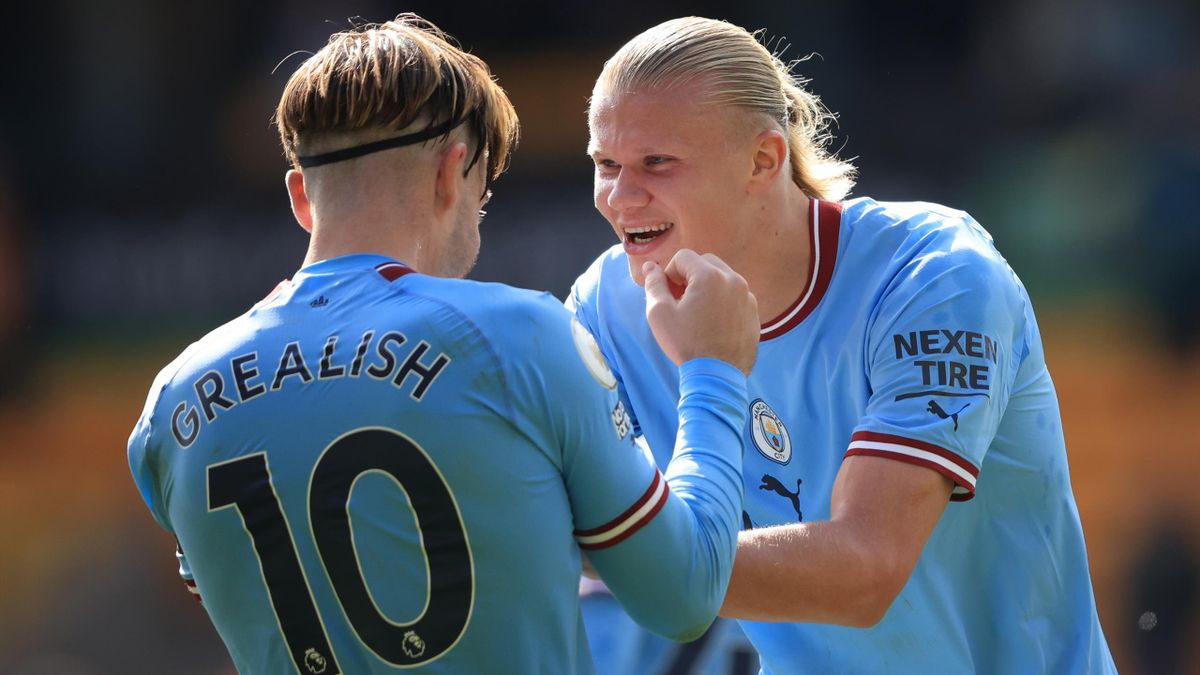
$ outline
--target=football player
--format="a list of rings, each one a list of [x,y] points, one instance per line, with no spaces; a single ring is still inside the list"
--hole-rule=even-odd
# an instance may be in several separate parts
[[[199,596],[240,672],[247,673],[497,673],[591,673],[577,593],[582,548],[636,620],[677,640],[701,635],[720,607],[730,573],[742,507],[740,434],[746,419],[745,373],[752,368],[757,347],[756,304],[744,280],[717,259],[686,252],[647,268],[647,312],[680,381],[676,457],[662,473],[639,449],[612,372],[590,334],[550,295],[461,279],[478,254],[480,211],[517,138],[517,116],[484,62],[454,46],[445,34],[413,14],[339,33],[292,74],[275,116],[291,169],[285,179],[296,221],[311,234],[307,256],[298,271],[253,308],[194,343],[158,375],[129,443],[129,460],[138,489],[157,522],[177,538],[180,573]]]
[[[737,617],[769,673],[1107,673],[1116,670],[1098,620],[1080,521],[1072,494],[1059,410],[1029,296],[984,229],[966,213],[932,204],[846,200],[855,169],[827,151],[829,114],[790,69],[744,29],[721,21],[692,17],[665,22],[635,37],[607,61],[595,85],[589,111],[596,205],[621,240],[577,280],[570,303],[613,367],[622,401],[661,464],[669,459],[677,426],[674,403],[679,380],[644,317],[644,266],[664,263],[684,248],[717,255],[745,277],[759,302],[761,346],[749,383],[749,419],[742,436],[746,504],[734,573],[721,615]]]

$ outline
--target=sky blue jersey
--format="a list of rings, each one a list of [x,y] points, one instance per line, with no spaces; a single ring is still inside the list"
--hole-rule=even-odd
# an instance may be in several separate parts
[[[680,367],[678,460],[663,475],[634,442],[630,420],[615,391],[615,380],[592,338],[553,297],[500,285],[427,277],[381,255],[352,255],[307,265],[254,308],[190,346],[157,377],[128,447],[135,482],[158,523],[177,537],[182,576],[195,588],[240,672],[305,674],[422,672],[487,673],[588,673],[592,671],[577,598],[581,547],[637,621],[664,635],[683,640],[702,633],[721,605],[732,564],[742,505],[739,439],[746,415],[745,377],[731,365],[699,358]]]
[[[813,255],[806,286],[785,313],[763,325],[758,359],[749,380],[749,418],[743,432],[745,495],[744,528],[829,519],[833,482],[845,456],[869,454],[936,470],[954,482],[952,504],[947,507],[905,587],[878,626],[867,629],[812,624],[741,622],[768,673],[1103,673],[1115,670],[1097,615],[1078,512],[1072,495],[1057,398],[1045,364],[1039,332],[1026,291],[981,226],[965,213],[926,203],[882,203],[863,198],[839,204],[813,201],[808,218]],[[644,295],[630,278],[625,255],[619,245],[602,256],[577,281],[568,304],[597,339],[619,382],[622,399],[660,462],[667,459],[675,426],[676,375],[646,325]]]

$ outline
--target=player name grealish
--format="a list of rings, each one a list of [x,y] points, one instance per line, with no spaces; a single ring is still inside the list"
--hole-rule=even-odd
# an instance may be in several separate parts
[[[195,399],[179,402],[171,414],[171,431],[181,447],[186,448],[195,442],[204,426],[216,420],[218,408],[227,410],[270,392],[278,391],[288,382],[307,383],[342,378],[358,378],[364,374],[376,380],[389,380],[397,390],[410,380],[409,397],[419,402],[452,358],[441,352],[427,365],[421,361],[431,345],[422,339],[402,356],[400,349],[409,339],[398,331],[385,332],[376,339],[376,330],[368,330],[363,333],[349,362],[338,360],[338,335],[331,335],[326,338],[315,372],[305,358],[299,340],[285,344],[277,360],[261,358],[257,350],[228,359],[229,372],[210,369],[192,383]],[[261,370],[264,363],[275,365],[272,371]]]

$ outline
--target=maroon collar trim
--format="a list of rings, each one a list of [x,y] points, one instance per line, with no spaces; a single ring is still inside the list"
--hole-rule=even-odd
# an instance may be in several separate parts
[[[811,202],[809,229],[810,249],[812,253],[809,263],[809,275],[805,287],[796,301],[777,317],[761,326],[760,341],[766,341],[782,335],[801,323],[818,305],[826,292],[833,274],[838,248],[842,207],[840,203],[815,200]]]
[[[404,264],[399,262],[390,261],[376,265],[375,270],[382,276],[390,282],[415,271],[413,269]]]

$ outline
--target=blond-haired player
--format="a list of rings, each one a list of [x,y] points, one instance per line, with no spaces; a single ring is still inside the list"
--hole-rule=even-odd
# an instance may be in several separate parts
[[[717,255],[745,277],[759,302],[761,345],[749,386],[749,419],[742,436],[746,503],[734,574],[721,614],[737,618],[760,654],[764,673],[1101,673],[1115,670],[1096,614],[1081,526],[1072,494],[1058,408],[1029,297],[986,233],[968,214],[929,203],[885,203],[866,198],[846,200],[854,169],[828,152],[827,113],[791,71],[746,30],[723,21],[692,17],[664,22],[631,39],[607,62],[595,85],[589,112],[596,206],[621,240],[576,281],[571,303],[578,319],[595,334],[618,379],[623,401],[660,462],[667,459],[677,427],[672,404],[678,382],[643,316],[643,265],[663,263],[684,248]]]

